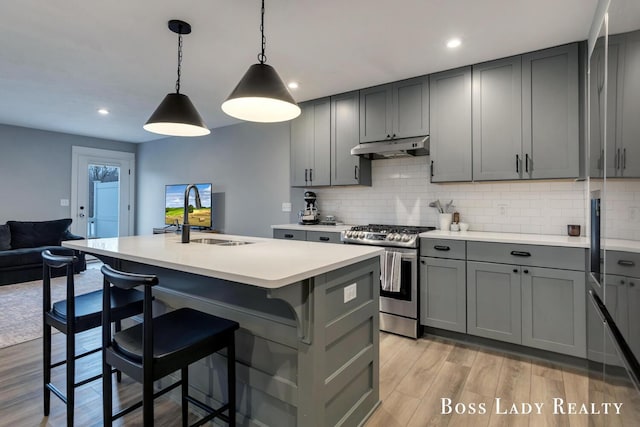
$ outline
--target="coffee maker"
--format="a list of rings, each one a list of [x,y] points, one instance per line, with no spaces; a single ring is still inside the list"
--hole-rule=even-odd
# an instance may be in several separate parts
[[[319,215],[318,210],[316,204],[316,193],[307,190],[304,194],[305,206],[304,210],[299,211],[299,224],[306,225],[319,224]]]

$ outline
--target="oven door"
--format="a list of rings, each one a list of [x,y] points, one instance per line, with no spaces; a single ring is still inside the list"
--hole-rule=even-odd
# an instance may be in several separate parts
[[[416,249],[388,248],[384,248],[388,252],[398,252],[401,254],[400,285],[400,292],[389,292],[380,290],[380,311],[386,313],[417,319],[418,296],[417,291],[417,287],[418,281],[417,277],[418,271],[418,253]]]

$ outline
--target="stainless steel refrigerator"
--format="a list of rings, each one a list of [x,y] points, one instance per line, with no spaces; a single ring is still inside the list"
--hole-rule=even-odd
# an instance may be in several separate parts
[[[590,425],[640,425],[640,281],[640,0],[600,0],[591,27],[588,54],[587,105],[589,153],[589,178],[588,182],[590,231],[590,249],[588,281],[588,320],[589,401],[598,404],[615,402],[624,404],[620,415],[602,414],[590,416]]]

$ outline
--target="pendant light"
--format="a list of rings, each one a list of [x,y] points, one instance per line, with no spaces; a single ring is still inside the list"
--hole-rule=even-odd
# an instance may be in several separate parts
[[[145,130],[159,134],[173,136],[184,136],[189,137],[206,135],[210,133],[202,118],[188,97],[180,92],[181,65],[182,59],[182,34],[191,34],[191,27],[188,23],[178,20],[170,20],[167,25],[171,31],[178,34],[178,63],[176,87],[176,93],[168,93],[143,127]]]
[[[258,56],[259,63],[251,65],[243,77],[221,107],[226,114],[239,119],[255,122],[280,122],[290,120],[300,115],[301,111],[291,94],[274,68],[266,64],[265,48],[266,44],[266,39],[264,35],[264,15],[265,11],[264,0],[262,0],[261,17],[261,24],[260,28],[262,39],[261,52]]]

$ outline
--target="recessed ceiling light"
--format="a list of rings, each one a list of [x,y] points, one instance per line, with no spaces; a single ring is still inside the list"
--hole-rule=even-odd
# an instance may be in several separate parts
[[[96,111],[101,115],[107,115],[109,114],[109,110],[108,110],[104,108],[101,108]]]
[[[299,85],[297,82],[293,81],[288,83],[288,87],[291,89],[296,89],[300,86]]]
[[[460,46],[461,44],[461,40],[457,38],[453,38],[448,41],[446,45],[447,45],[448,48],[455,48]]]

